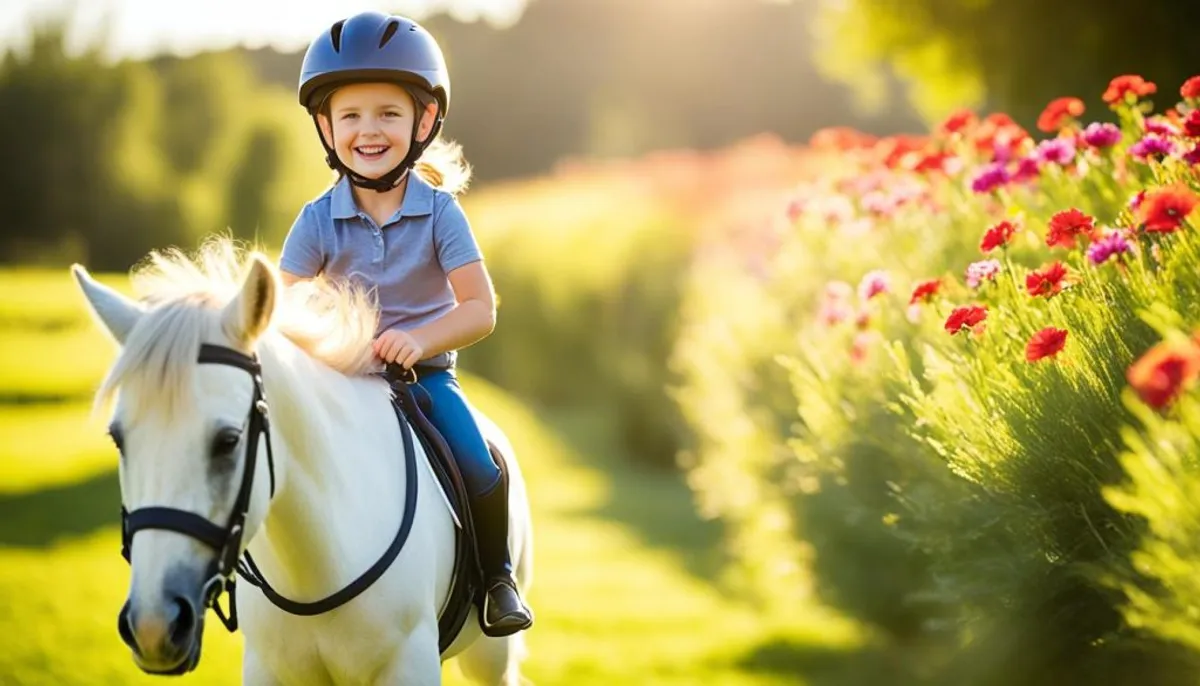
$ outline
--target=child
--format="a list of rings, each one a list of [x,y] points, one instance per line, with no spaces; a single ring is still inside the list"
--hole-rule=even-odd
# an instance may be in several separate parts
[[[436,137],[449,107],[450,82],[440,47],[428,32],[409,19],[367,11],[335,24],[312,41],[303,60],[298,99],[314,119],[329,164],[341,177],[331,189],[304,206],[285,240],[280,262],[285,284],[317,276],[354,280],[377,293],[381,323],[373,346],[378,357],[409,369],[419,362],[423,371],[418,382],[433,399],[430,419],[443,434],[456,457],[471,499],[487,593],[480,625],[488,636],[505,636],[532,626],[532,614],[516,590],[508,547],[508,484],[492,458],[454,374],[456,351],[491,334],[496,318],[491,281],[466,217],[455,197],[469,175],[457,148]]]

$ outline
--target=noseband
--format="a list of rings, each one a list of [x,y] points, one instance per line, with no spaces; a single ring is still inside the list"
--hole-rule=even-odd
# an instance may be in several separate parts
[[[162,529],[184,534],[200,541],[218,552],[206,573],[208,579],[202,592],[205,607],[213,609],[228,631],[233,632],[238,628],[235,589],[235,572],[253,586],[257,587],[273,605],[293,615],[310,616],[330,611],[348,602],[363,592],[384,574],[402,550],[414,522],[418,494],[415,452],[411,429],[398,403],[393,403],[402,434],[406,479],[404,510],[397,533],[388,548],[375,563],[347,586],[320,600],[312,602],[298,602],[282,596],[269,584],[242,543],[256,466],[260,438],[266,438],[271,498],[275,493],[275,468],[260,363],[253,357],[227,347],[202,344],[198,358],[199,364],[218,364],[240,368],[251,374],[254,382],[254,397],[249,411],[243,477],[229,521],[225,527],[220,527],[204,517],[188,511],[167,507],[147,507],[128,512],[122,507],[122,556],[129,562],[133,534],[146,529]],[[223,593],[229,594],[228,614],[221,608],[219,601]],[[411,380],[405,379],[408,384],[417,381],[414,373]]]
[[[241,567],[238,562],[242,549],[242,542],[256,468],[260,438],[265,436],[272,498],[275,491],[275,468],[269,432],[268,409],[263,392],[261,368],[256,359],[231,348],[205,344],[200,349],[198,360],[199,364],[218,364],[240,368],[250,373],[254,381],[254,394],[249,413],[245,442],[244,470],[241,483],[228,523],[222,527],[195,513],[170,507],[147,507],[128,512],[122,506],[122,555],[129,563],[132,538],[139,531],[147,529],[169,530],[187,535],[206,544],[218,553],[206,572],[207,580],[203,592],[204,607],[211,607],[229,631],[235,631],[237,627],[236,607],[234,601],[234,572]],[[230,595],[228,614],[220,607],[219,598],[224,591]]]

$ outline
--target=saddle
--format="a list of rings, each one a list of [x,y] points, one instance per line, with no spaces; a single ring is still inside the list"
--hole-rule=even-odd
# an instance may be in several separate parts
[[[473,606],[482,617],[486,589],[477,548],[478,542],[466,487],[452,452],[443,436],[428,418],[433,399],[416,382],[425,369],[418,365],[411,370],[405,370],[398,365],[388,364],[385,376],[393,392],[393,402],[400,415],[407,418],[423,448],[442,491],[459,524],[455,529],[456,545],[455,562],[447,598],[439,614],[439,651],[445,653],[464,627]],[[507,474],[507,465],[500,450],[489,440],[489,451],[498,468]]]

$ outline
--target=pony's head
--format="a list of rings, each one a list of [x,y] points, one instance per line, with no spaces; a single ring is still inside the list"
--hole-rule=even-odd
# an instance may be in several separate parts
[[[214,288],[182,288],[174,294],[161,289],[158,297],[138,302],[92,279],[79,264],[71,269],[95,317],[122,349],[103,384],[99,398],[117,397],[109,429],[121,456],[119,469],[123,506],[128,513],[141,513],[128,550],[132,571],[129,595],[119,617],[119,633],[132,650],[138,666],[151,673],[178,673],[192,669],[199,659],[207,594],[212,588],[219,548],[195,535],[201,518],[223,531],[234,517],[248,462],[253,462],[241,540],[248,540],[262,520],[271,495],[266,441],[250,442],[248,434],[260,387],[254,373],[234,364],[198,364],[202,345],[235,351],[230,359],[248,361],[271,322],[280,286],[276,272],[264,258],[255,254],[231,298]]]

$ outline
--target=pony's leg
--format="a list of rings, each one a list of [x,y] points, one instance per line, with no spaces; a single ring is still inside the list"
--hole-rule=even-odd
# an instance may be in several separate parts
[[[244,654],[243,665],[243,686],[279,686],[280,682],[269,672],[264,664],[253,652],[246,650]]]
[[[484,636],[465,649],[456,659],[464,675],[473,682],[482,686],[521,686],[523,680],[520,671],[520,663],[525,654],[524,633],[520,632],[500,639]]]
[[[442,679],[441,657],[438,644],[438,633],[436,623],[432,627],[426,626],[417,628],[408,638],[402,652],[398,654],[376,682],[377,686],[440,686]]]

